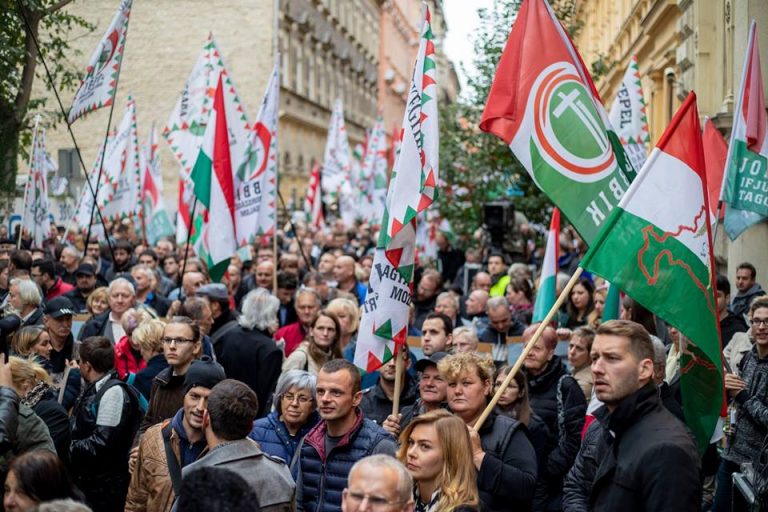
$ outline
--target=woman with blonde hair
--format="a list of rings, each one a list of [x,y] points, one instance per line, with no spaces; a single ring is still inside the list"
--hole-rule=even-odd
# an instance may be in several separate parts
[[[128,375],[127,382],[133,385],[148,401],[151,390],[153,379],[168,365],[163,352],[163,345],[162,340],[165,326],[165,322],[157,319],[150,319],[142,322],[133,331],[131,338],[133,343],[138,347],[142,360],[146,362],[145,366],[137,372]]]
[[[18,330],[13,337],[11,347],[12,354],[24,358],[33,357],[43,365],[49,360],[52,347],[49,334],[43,327],[37,326],[26,326]]]
[[[341,298],[336,298],[329,302],[326,309],[334,314],[338,317],[341,329],[340,340],[341,349],[343,352],[349,344],[355,340],[359,325],[359,318],[360,314],[358,304],[349,299]]]
[[[311,323],[310,331],[307,339],[298,346],[283,363],[282,372],[294,369],[304,370],[316,376],[323,364],[332,359],[342,358],[340,343],[341,326],[338,317],[326,308],[321,310]]]
[[[477,487],[477,473],[473,464],[473,458],[468,431],[463,421],[445,410],[440,409],[415,417],[400,435],[400,446],[398,457],[406,466],[414,481],[413,495],[417,510],[423,512],[470,512],[479,510],[479,495]]]
[[[438,370],[448,384],[447,393],[448,406],[466,425],[469,431],[473,465],[477,470],[477,484],[483,510],[491,512],[512,510],[521,511],[531,510],[538,469],[536,453],[526,434],[523,423],[492,411],[479,430],[475,430],[475,424],[486,407],[492,395],[495,369],[494,362],[488,354],[467,352],[448,356],[439,361]]]
[[[91,292],[91,293],[86,300],[86,308],[91,317],[92,318],[104,313],[109,307],[109,293],[107,287],[99,287]]]
[[[587,325],[597,329],[602,321],[608,290],[608,286],[606,286],[596,288],[593,294],[593,298],[594,308],[587,318]]]
[[[129,374],[135,374],[146,366],[146,361],[142,356],[139,346],[132,337],[133,332],[141,323],[150,320],[151,316],[146,310],[135,308],[129,308],[121,317],[120,322],[125,335],[120,338],[115,345],[115,370],[120,380],[126,380]]]

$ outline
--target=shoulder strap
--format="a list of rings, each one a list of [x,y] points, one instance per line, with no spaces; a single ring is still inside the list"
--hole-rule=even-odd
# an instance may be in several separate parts
[[[289,470],[292,474],[294,469],[300,458],[300,454],[303,447],[304,441],[304,437],[302,437],[296,449],[293,457],[289,464]]]
[[[172,426],[172,422],[169,421],[167,425],[161,429],[165,451],[166,459],[173,489],[176,496],[180,496],[181,476],[181,469],[178,461],[173,451],[171,443]]]

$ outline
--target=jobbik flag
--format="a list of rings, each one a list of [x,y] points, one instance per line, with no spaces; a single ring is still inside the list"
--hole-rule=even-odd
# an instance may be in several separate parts
[[[741,233],[754,224],[768,218],[768,117],[766,109],[758,45],[756,24],[753,19],[750,27],[745,61],[728,151],[725,175],[723,182],[722,199],[727,205],[724,224],[725,230],[731,240],[735,240]]]
[[[387,186],[388,151],[387,136],[383,118],[380,114],[375,122],[368,139],[367,149],[362,163],[360,188],[361,192],[360,215],[363,221],[373,224],[379,221],[384,210],[386,200]]]
[[[277,135],[279,99],[279,58],[275,64],[261,104],[244,160],[237,171],[235,197],[235,220],[239,248],[257,241],[258,237],[274,235],[276,225],[276,188],[278,156]]]
[[[540,280],[534,305],[532,322],[541,322],[555,303],[557,296],[557,291],[556,280],[558,270],[560,223],[560,213],[558,209],[554,208],[547,237],[544,259],[542,264]]]
[[[691,92],[676,114],[639,174],[605,224],[580,264],[583,268],[608,280],[678,330],[690,340],[681,356],[681,386],[685,419],[702,450],[708,445],[720,415],[724,390],[723,383],[719,328],[714,280],[715,272],[709,216],[710,212],[700,126],[695,94]]]
[[[76,229],[84,232],[87,231],[92,220],[92,214],[95,214],[94,207],[94,198],[92,190],[87,183],[82,188],[80,197],[73,217],[72,222]],[[99,151],[88,175],[89,181],[95,192],[97,186],[100,166],[101,166],[104,150],[103,144]],[[103,197],[114,193],[116,182],[111,182],[111,177],[106,173],[102,173],[102,179],[101,183],[98,187],[98,195]],[[106,146],[109,146],[110,142],[114,137],[115,133],[113,132],[107,135],[107,141]]]
[[[551,199],[589,245],[621,198],[635,174],[610,123],[591,79],[576,49],[546,0],[524,0],[499,63],[479,128],[503,139],[540,189]]]
[[[198,200],[207,209],[207,224],[203,243],[210,266],[209,270],[212,280],[219,281],[226,271],[230,258],[238,250],[235,222],[235,183],[232,162],[224,95],[224,80],[220,75],[215,91],[212,111],[204,134],[201,148],[190,177],[194,184],[194,193]]]
[[[32,140],[32,150],[30,154],[28,178],[25,188],[24,199],[24,209],[22,217],[22,228],[32,239],[35,247],[42,247],[43,241],[49,237],[51,227],[48,196],[48,174],[52,171],[51,162],[46,150],[45,131],[39,124],[39,115],[36,120]]]
[[[77,119],[100,108],[113,104],[119,75],[123,57],[132,0],[122,0],[118,9],[109,27],[91,57],[87,66],[85,74],[73,100],[68,116],[69,123],[73,123]]]
[[[104,180],[99,188],[98,200],[103,218],[107,221],[116,222],[126,218],[138,217],[140,210],[141,180],[141,170],[139,158],[139,145],[137,129],[136,106],[135,102],[129,95],[125,113],[114,136],[108,141],[103,159],[102,174]]]
[[[323,194],[323,203],[329,206],[337,203],[341,210],[342,196],[349,196],[352,192],[350,180],[351,176],[351,156],[349,146],[348,137],[344,120],[342,100],[336,99],[330,121],[321,172],[322,178],[321,182]]]
[[[143,170],[141,199],[142,205],[141,215],[146,239],[150,245],[154,245],[160,238],[174,235],[174,229],[169,215],[166,209],[163,194],[163,182],[158,153],[158,137],[156,128],[153,123],[141,155],[141,166]]]
[[[620,139],[622,145],[635,170],[639,170],[645,162],[647,155],[647,149],[650,139],[645,101],[642,88],[637,56],[633,54],[609,113],[609,120]]]
[[[434,40],[429,9],[425,8],[420,43],[402,125],[401,147],[395,163],[389,188],[366,299],[363,305],[363,312],[354,359],[355,365],[367,372],[374,371],[396,353],[396,347],[403,347],[407,337],[409,310],[412,296],[415,249],[415,224],[418,213],[428,208],[435,199],[438,176],[438,123],[436,70]]]

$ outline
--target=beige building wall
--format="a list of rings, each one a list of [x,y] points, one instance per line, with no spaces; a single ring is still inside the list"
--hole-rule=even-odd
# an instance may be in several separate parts
[[[768,68],[768,4],[763,0],[587,0],[579,4],[576,16],[584,25],[574,40],[588,67],[599,61],[608,66],[607,72],[595,82],[607,109],[612,104],[631,55],[637,54],[642,83],[648,108],[648,116],[652,144],[658,140],[672,116],[690,90],[696,91],[700,115],[712,118],[714,123],[727,137],[730,133],[733,112],[740,83],[750,19],[756,19],[758,26],[763,72]],[[734,242],[728,241],[723,230],[719,228],[716,241],[716,255],[727,260],[729,278],[733,281],[736,266],[743,261],[751,261],[763,274],[757,278],[768,283],[768,223],[764,222],[750,229]]]

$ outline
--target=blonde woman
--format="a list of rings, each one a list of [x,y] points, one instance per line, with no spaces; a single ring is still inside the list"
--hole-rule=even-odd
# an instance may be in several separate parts
[[[109,307],[109,295],[107,287],[101,287],[96,289],[90,294],[86,300],[86,308],[91,317],[92,318],[105,312]]]
[[[163,345],[162,340],[165,326],[165,322],[157,319],[150,319],[143,322],[136,327],[132,334],[132,344],[135,344],[140,352],[142,360],[146,362],[145,366],[134,374],[128,374],[127,382],[133,385],[148,401],[154,377],[168,366],[163,351]]]
[[[49,334],[44,328],[37,326],[26,326],[17,331],[13,338],[11,346],[12,354],[23,358],[34,357],[43,365],[49,360],[52,348]]]
[[[479,495],[476,482],[477,473],[473,464],[473,457],[468,432],[463,421],[445,410],[441,409],[418,416],[405,428],[400,437],[400,447],[398,457],[406,466],[414,481],[413,495],[417,510],[425,512],[473,512],[479,510]]]
[[[350,299],[340,298],[336,298],[329,302],[326,309],[337,316],[341,327],[340,344],[343,353],[347,346],[355,340],[359,325],[359,320],[360,312],[358,304]]]

